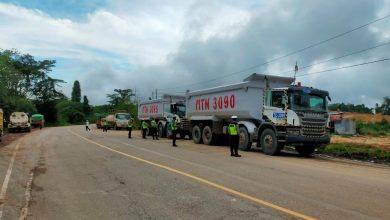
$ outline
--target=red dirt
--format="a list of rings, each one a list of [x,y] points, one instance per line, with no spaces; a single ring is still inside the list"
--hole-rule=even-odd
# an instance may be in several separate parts
[[[331,143],[343,143],[356,144],[377,147],[390,151],[390,138],[389,136],[383,137],[361,136],[343,137],[344,136],[333,135],[331,139]]]
[[[390,122],[390,115],[375,114],[354,113],[350,112],[344,112],[343,117],[343,118],[347,118],[356,120],[366,122],[380,122],[384,119],[389,122]]]
[[[9,144],[18,139],[27,134],[28,133],[6,133],[2,138],[2,142],[0,142],[0,148],[1,148]]]

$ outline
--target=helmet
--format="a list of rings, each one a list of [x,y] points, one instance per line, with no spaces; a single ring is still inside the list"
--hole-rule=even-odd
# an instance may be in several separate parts
[[[230,117],[232,118],[230,119],[236,120],[237,118],[238,117],[234,115]]]

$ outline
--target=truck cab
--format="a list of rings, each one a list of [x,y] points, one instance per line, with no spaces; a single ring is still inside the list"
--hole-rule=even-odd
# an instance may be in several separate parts
[[[13,112],[10,117],[10,118],[8,126],[8,130],[9,132],[20,131],[25,131],[30,132],[31,130],[31,125],[29,122],[29,118],[27,114],[23,112]]]
[[[329,119],[328,108],[329,92],[309,87],[298,86],[293,85],[285,88],[274,88],[265,90],[263,114],[264,121],[273,125],[276,130],[278,144],[282,146],[287,144],[295,146],[296,150],[301,154],[311,154],[317,146],[331,142],[328,127]]]

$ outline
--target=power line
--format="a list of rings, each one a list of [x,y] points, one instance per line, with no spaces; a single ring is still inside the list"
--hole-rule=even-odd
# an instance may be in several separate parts
[[[381,59],[372,61],[365,62],[357,64],[345,66],[339,67],[334,68],[320,71],[312,72],[307,73],[296,76],[299,77],[310,75],[322,73],[327,72],[343,69],[345,69],[359,66],[371,64],[381,62],[390,60],[390,58],[385,58]]]
[[[379,21],[386,19],[390,17],[390,14],[385,16],[371,21],[362,25],[356,27],[349,30],[320,41],[302,48],[288,53],[279,57],[270,60],[250,67],[246,68],[242,70],[238,71],[215,78],[194,83],[175,87],[158,89],[161,91],[175,89],[204,83],[205,82],[216,81],[216,80],[228,77],[232,75],[238,74],[255,68],[268,64],[287,57],[304,51],[323,44],[330,41],[341,37],[358,30],[368,26]]]
[[[353,55],[365,52],[370,50],[375,49],[382,46],[386,46],[386,45],[390,44],[390,41],[383,43],[367,48],[361,50],[355,51],[351,53],[347,54],[337,57],[321,61],[317,62],[313,64],[308,65],[301,67],[300,66],[300,70],[315,66],[319,64],[321,64],[332,61],[343,58]],[[278,74],[281,75],[282,75],[286,73],[293,72],[294,70],[287,70],[280,73]]]

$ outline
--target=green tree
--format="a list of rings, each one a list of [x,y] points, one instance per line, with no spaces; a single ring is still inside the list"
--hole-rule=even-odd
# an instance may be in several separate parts
[[[83,123],[85,119],[85,115],[83,112],[83,107],[82,103],[70,101],[68,100],[63,100],[56,105],[57,111],[57,117],[60,124],[78,124]]]
[[[390,97],[387,96],[383,98],[383,102],[381,106],[382,113],[385,115],[390,115]]]
[[[73,86],[71,96],[71,101],[76,102],[80,102],[81,100],[81,89],[80,84],[78,80],[75,80]]]
[[[83,98],[83,104],[82,102],[83,108],[83,113],[86,115],[90,115],[91,111],[91,106],[89,105],[89,101],[87,97],[87,96],[84,95]]]
[[[122,104],[130,104],[131,102],[131,97],[134,96],[134,95],[131,89],[114,89],[114,93],[110,94],[107,94],[108,101],[111,105],[116,106]]]

